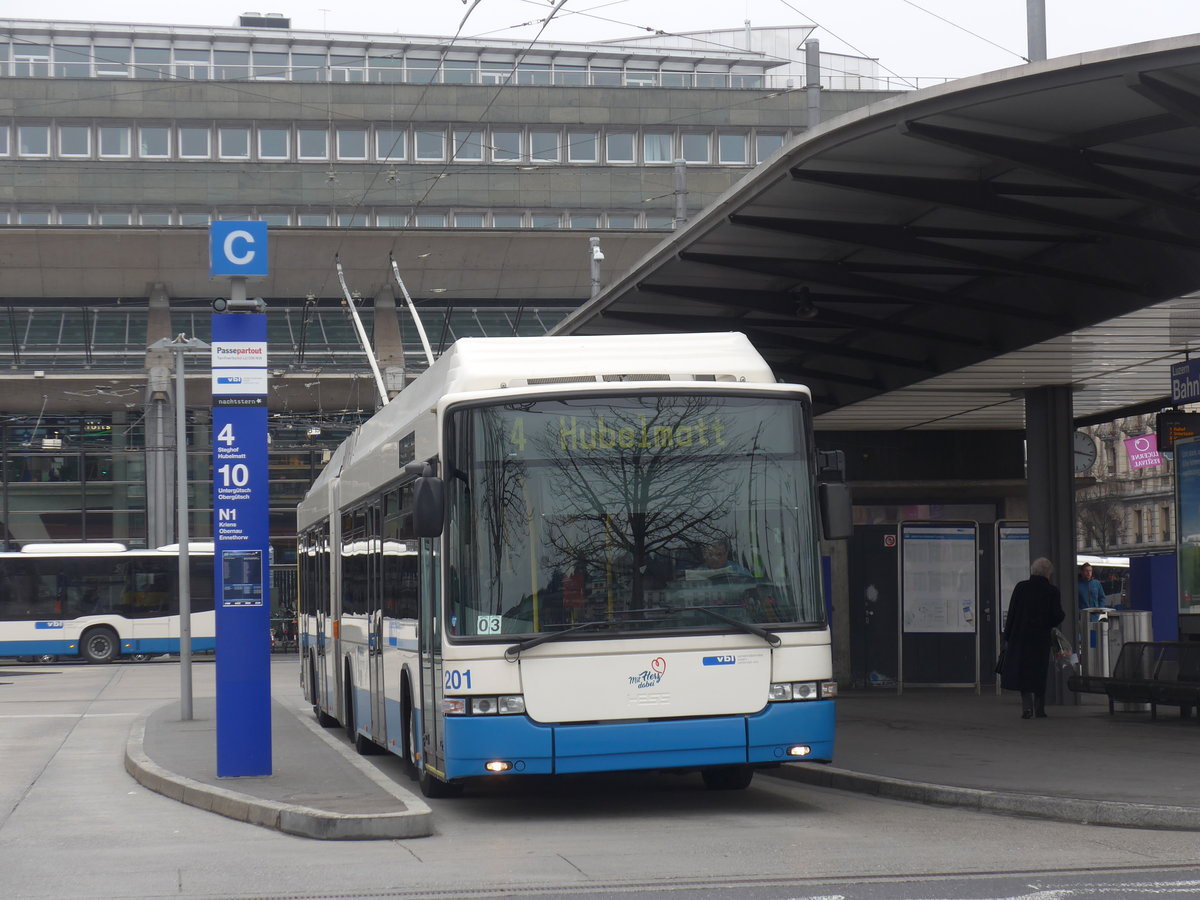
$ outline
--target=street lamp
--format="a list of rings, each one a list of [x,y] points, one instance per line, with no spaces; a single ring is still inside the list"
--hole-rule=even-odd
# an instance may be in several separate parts
[[[175,406],[177,473],[177,540],[179,547],[179,590],[181,685],[181,720],[189,721],[193,719],[192,682],[190,566],[185,416],[186,398],[184,355],[190,351],[196,353],[208,351],[211,345],[197,338],[189,338],[181,332],[173,339],[163,338],[150,345],[149,350],[169,350],[174,354],[176,379]]]

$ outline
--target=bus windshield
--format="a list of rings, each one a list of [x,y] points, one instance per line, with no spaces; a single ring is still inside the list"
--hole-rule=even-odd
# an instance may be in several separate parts
[[[682,394],[559,398],[460,409],[452,413],[445,476],[449,509],[447,552],[448,629],[451,635],[475,637],[553,632],[595,623],[578,631],[580,637],[628,631],[732,630],[721,618],[767,626],[824,626],[816,550],[817,542],[802,402],[792,396]]]

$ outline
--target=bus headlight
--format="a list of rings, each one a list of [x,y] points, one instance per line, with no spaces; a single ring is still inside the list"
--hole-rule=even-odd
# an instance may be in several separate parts
[[[444,715],[464,715],[466,712],[466,699],[458,697],[444,697],[442,701],[442,710]]]
[[[514,714],[525,713],[524,699],[522,695],[500,695],[502,696],[473,697],[467,698],[471,715]]]
[[[808,701],[820,699],[831,699],[837,695],[837,681],[816,682],[806,681],[807,682],[773,683],[769,686],[769,702],[798,701]]]

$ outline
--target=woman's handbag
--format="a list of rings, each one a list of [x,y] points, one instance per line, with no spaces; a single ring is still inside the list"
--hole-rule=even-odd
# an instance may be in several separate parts
[[[994,669],[995,674],[1001,675],[1004,667],[1005,659],[1007,648],[1007,642],[1001,644],[1001,646]]]

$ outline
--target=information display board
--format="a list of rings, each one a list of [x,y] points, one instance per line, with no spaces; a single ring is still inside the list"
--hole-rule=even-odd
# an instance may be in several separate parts
[[[976,527],[965,525],[904,524],[901,528],[902,558],[902,630],[907,633],[972,633],[976,631],[977,611],[977,580]]]
[[[1200,438],[1190,438],[1175,444],[1176,476],[1177,544],[1179,612],[1181,616],[1200,615]]]

